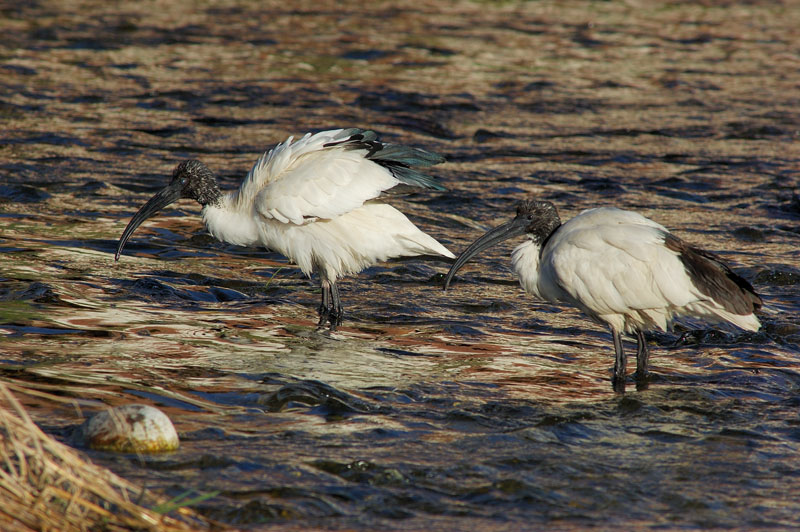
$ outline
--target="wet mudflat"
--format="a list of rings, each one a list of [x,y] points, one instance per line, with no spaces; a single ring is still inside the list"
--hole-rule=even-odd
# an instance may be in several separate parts
[[[800,12],[788,2],[637,2],[371,2],[218,2],[187,5],[157,1],[114,5],[90,1],[2,4],[0,50],[0,375],[28,389],[19,395],[42,428],[65,441],[84,417],[108,405],[144,401],[169,413],[183,439],[180,451],[161,457],[87,452],[91,459],[136,482],[174,496],[210,494],[196,509],[222,523],[248,529],[517,530],[521,527],[784,528],[800,526],[800,285],[798,172],[800,168]],[[335,335],[316,330],[317,287],[275,252],[224,245],[206,235],[193,202],[180,202],[135,234],[119,264],[112,261],[116,241],[132,213],[166,182],[177,161],[199,157],[233,188],[262,152],[289,135],[349,125],[373,128],[386,139],[441,152],[449,161],[434,170],[449,192],[416,192],[391,202],[456,253],[486,229],[511,215],[516,202],[528,196],[552,200],[566,219],[585,208],[611,204],[640,211],[696,244],[723,255],[765,298],[762,331],[747,333],[696,324],[649,336],[654,377],[648,389],[614,395],[609,384],[614,351],[608,332],[576,312],[526,298],[509,271],[512,242],[464,269],[447,294],[440,289],[448,264],[408,260],[383,264],[342,282],[345,324]]]

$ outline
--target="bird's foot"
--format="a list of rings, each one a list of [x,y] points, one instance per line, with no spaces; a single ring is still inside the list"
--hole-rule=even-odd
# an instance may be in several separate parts
[[[619,394],[625,394],[626,380],[624,375],[622,376],[615,374],[612,379],[612,387],[613,391]]]
[[[319,318],[317,326],[321,328],[328,324],[331,331],[335,331],[337,327],[341,325],[343,313],[341,309],[320,306],[318,310]]]
[[[621,336],[618,330],[612,328],[612,333],[615,349],[615,361],[612,380],[612,387],[615,392],[623,394],[625,393],[625,387],[627,360],[622,344]]]
[[[649,372],[645,371],[641,371],[638,368],[634,375],[635,376],[636,388],[637,391],[643,391],[648,389],[649,385]]]
[[[325,305],[320,305],[318,309],[319,319],[317,326],[320,327],[324,326],[326,322],[330,319],[331,309]]]
[[[342,321],[342,308],[332,308],[329,313],[329,317],[328,317],[330,325],[330,330],[332,331],[336,330],[337,327],[341,325]]]

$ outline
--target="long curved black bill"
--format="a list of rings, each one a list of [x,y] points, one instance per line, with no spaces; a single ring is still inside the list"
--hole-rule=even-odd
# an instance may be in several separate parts
[[[501,225],[489,231],[474,242],[458,256],[456,260],[451,267],[444,281],[444,290],[447,290],[452,279],[460,268],[476,255],[482,251],[496,244],[508,239],[525,234],[527,226],[530,222],[524,217],[517,217],[511,221]]]
[[[171,184],[157,193],[144,205],[134,214],[119,240],[115,256],[115,261],[119,260],[122,251],[124,246],[134,232],[144,221],[153,216],[159,211],[181,198],[181,188]]]

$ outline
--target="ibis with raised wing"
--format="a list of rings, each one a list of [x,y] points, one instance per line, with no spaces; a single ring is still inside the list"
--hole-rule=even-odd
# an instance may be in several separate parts
[[[280,253],[296,264],[307,275],[318,274],[321,286],[321,303],[319,309],[319,326],[329,323],[331,331],[342,323],[342,306],[336,281],[343,276],[355,274],[367,267],[390,258],[429,255],[454,258],[453,254],[435,239],[418,229],[404,214],[379,199],[383,192],[402,184],[441,191],[445,188],[434,178],[419,170],[445,161],[441,156],[421,149],[379,141],[373,131],[351,128],[310,133],[295,142],[292,137],[261,156],[236,190],[222,192],[213,171],[196,159],[182,161],[174,170],[170,183],[135,213],[120,238],[115,257],[117,261],[127,241],[141,224],[165,207],[182,198],[195,199],[202,207],[201,215],[209,233],[220,241],[243,246],[263,246]]]

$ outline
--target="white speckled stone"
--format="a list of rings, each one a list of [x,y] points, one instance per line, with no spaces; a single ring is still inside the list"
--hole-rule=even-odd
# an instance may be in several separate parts
[[[86,421],[81,428],[81,435],[84,444],[93,449],[120,452],[133,452],[152,453],[174,451],[179,447],[179,438],[171,420],[160,410],[152,406],[140,404],[130,404],[109,409],[98,413]]]

